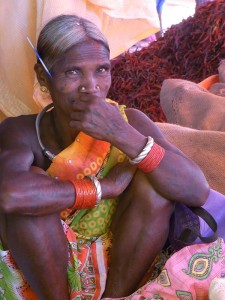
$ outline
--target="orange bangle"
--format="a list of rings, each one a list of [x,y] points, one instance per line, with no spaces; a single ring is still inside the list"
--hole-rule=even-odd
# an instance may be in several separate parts
[[[137,164],[138,169],[145,173],[149,173],[153,171],[159,164],[163,158],[165,154],[165,149],[163,148],[159,145],[155,143],[154,143],[150,151],[147,155],[142,161]]]
[[[97,195],[96,188],[93,182],[89,179],[85,179],[75,180],[71,179],[70,181],[73,185],[75,189],[75,201],[73,205],[70,209],[73,210],[78,210],[86,208],[91,208],[95,206],[97,201]]]

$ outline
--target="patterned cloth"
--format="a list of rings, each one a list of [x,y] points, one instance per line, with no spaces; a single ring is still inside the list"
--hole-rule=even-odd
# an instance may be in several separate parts
[[[210,284],[213,278],[225,276],[225,246],[222,239],[218,239],[216,242],[209,244],[194,245],[186,247],[176,253],[170,258],[168,260],[159,276],[154,281],[149,282],[137,291],[128,297],[119,299],[132,300],[141,300],[145,299],[154,300],[158,299],[159,300],[208,300],[208,292]],[[108,300],[111,298],[104,298],[104,300]]]
[[[107,267],[108,251],[111,246],[110,234],[108,232],[98,238],[93,238],[89,240],[84,237],[80,237],[63,221],[61,222],[68,241],[68,279],[70,290],[70,299],[76,299],[80,298],[85,299],[99,299],[104,290],[107,272]],[[18,268],[9,251],[4,251],[1,242],[0,245],[0,299],[7,300],[38,300],[38,298],[28,284],[19,268]]]
[[[100,204],[92,209],[85,209],[78,211],[64,210],[61,215],[64,231],[68,240],[68,277],[70,292],[70,299],[99,299],[104,291],[108,266],[109,252],[111,245],[111,234],[109,230],[109,226],[117,205],[117,199],[109,199],[100,201]],[[113,166],[124,160],[125,156],[122,152],[106,142],[94,139],[81,132],[80,132],[73,143],[55,157],[47,172],[51,176],[61,180],[77,179],[82,178],[87,175],[94,175],[100,178],[104,177]],[[23,275],[16,265],[9,251],[4,251],[0,240],[0,299],[11,300],[34,300],[38,299],[26,281]],[[120,106],[121,113],[126,120],[124,106]]]

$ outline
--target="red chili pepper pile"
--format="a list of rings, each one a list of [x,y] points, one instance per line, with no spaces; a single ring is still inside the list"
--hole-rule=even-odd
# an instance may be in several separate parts
[[[194,16],[187,19],[167,30],[163,38],[159,38],[157,41],[152,43],[147,47],[139,51],[132,53],[127,52],[119,57],[116,63],[112,69],[112,85],[108,95],[111,99],[116,100],[121,104],[125,104],[128,107],[134,107],[140,109],[154,121],[163,122],[167,121],[160,107],[159,98],[160,89],[163,81],[168,78],[179,78],[189,80],[197,83],[209,76],[216,73],[220,60],[225,58],[225,0],[215,0],[217,1],[207,3],[198,8]]]

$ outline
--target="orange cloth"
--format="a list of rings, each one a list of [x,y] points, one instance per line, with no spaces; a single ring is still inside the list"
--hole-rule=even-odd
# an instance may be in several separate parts
[[[212,75],[208,77],[199,83],[197,84],[200,86],[208,90],[209,90],[210,87],[215,83],[216,83],[220,82],[219,75]]]
[[[110,148],[110,143],[103,141],[94,139],[91,137],[81,132],[80,132],[73,143],[54,158],[52,163],[47,171],[52,177],[56,177],[61,180],[77,179],[81,179],[88,175],[95,175],[99,170],[103,164],[106,156],[109,152]]]

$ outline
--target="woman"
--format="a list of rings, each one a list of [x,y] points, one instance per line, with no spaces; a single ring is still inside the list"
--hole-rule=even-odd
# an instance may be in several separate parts
[[[137,110],[120,108],[112,101],[106,99],[111,82],[109,52],[107,41],[95,25],[88,21],[73,15],[63,15],[55,18],[45,25],[40,34],[37,45],[38,54],[44,63],[45,69],[39,59],[35,66],[35,71],[42,90],[50,92],[54,107],[50,110],[46,109],[38,115],[30,115],[7,119],[0,126],[1,167],[0,172],[0,210],[1,262],[2,276],[0,280],[1,291],[6,299],[71,299],[78,297],[99,299],[105,289],[104,297],[120,297],[128,295],[136,289],[142,278],[167,239],[170,217],[173,210],[173,200],[197,207],[203,204],[209,193],[209,187],[201,170],[181,152],[166,141],[160,131],[144,114]],[[113,244],[107,281],[105,286],[111,240],[111,230],[113,234]],[[116,201],[111,199],[120,195],[125,189],[115,215]],[[123,160],[125,155],[130,158],[123,163],[117,163]],[[59,216],[60,212],[63,220],[63,229]],[[93,177],[85,178],[86,174]]]

